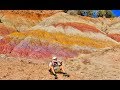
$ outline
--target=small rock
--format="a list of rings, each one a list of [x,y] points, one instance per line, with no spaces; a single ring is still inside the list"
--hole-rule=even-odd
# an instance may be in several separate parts
[[[6,55],[4,54],[0,54],[0,57],[5,58],[6,58]]]

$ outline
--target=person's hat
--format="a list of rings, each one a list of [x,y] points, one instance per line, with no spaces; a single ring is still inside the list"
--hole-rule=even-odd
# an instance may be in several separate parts
[[[54,60],[58,58],[56,57],[51,58]]]

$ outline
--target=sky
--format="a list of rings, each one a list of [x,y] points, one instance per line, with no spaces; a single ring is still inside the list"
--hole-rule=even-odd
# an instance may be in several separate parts
[[[113,13],[116,17],[120,16],[120,10],[112,10]]]

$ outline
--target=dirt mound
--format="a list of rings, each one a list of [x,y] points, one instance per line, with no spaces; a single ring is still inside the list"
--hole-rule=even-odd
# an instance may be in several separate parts
[[[25,28],[20,30],[20,32],[16,27],[16,32],[8,34],[8,35],[4,37],[0,37],[3,39],[0,39],[0,53],[3,54],[9,54],[13,56],[33,57],[34,58],[46,58],[51,57],[54,55],[58,56],[59,57],[64,57],[69,58],[74,57],[81,53],[90,53],[100,49],[103,48],[111,47],[119,44],[114,40],[109,37],[95,26],[95,25],[96,24],[89,20],[90,21],[89,23],[86,19],[87,17],[85,18],[77,16],[72,16],[62,12],[58,13],[56,12],[58,11],[53,12],[49,11],[43,11],[42,10],[41,15],[47,13],[45,14],[57,13],[53,15],[44,19],[38,24],[33,27],[32,27],[34,19],[36,21],[40,20],[40,16],[39,18],[35,18],[39,16],[35,16],[33,19],[32,11],[8,11],[7,13],[7,11],[3,13],[5,15],[1,18],[8,20],[4,22],[6,22],[10,24],[10,26],[12,22],[14,25],[12,26],[23,27],[27,27],[29,26],[33,28],[25,29]],[[35,15],[40,14],[36,10]],[[30,15],[32,17],[29,17],[29,13]],[[2,28],[1,32],[3,30]],[[26,15],[21,15],[24,14]]]

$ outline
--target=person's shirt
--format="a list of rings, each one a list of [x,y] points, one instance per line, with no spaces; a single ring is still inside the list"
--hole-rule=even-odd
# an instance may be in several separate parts
[[[49,68],[51,66],[56,67],[57,66],[61,66],[62,65],[62,61],[60,60],[52,60],[49,64]]]

